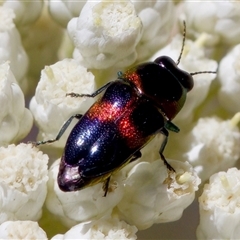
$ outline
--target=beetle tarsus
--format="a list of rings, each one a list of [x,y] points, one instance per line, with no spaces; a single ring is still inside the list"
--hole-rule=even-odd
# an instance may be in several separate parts
[[[169,164],[162,153],[160,153],[161,158],[164,162],[165,165],[170,172],[176,172],[174,168]]]
[[[104,196],[105,198],[107,195],[107,194],[109,187],[110,177],[108,177],[103,184]]]
[[[31,144],[34,148],[35,147],[39,145],[37,143],[39,142],[29,141],[28,140],[27,144]]]

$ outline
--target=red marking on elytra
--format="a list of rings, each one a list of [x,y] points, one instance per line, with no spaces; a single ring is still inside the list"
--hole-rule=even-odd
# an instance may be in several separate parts
[[[96,118],[100,121],[110,121],[115,119],[121,114],[122,110],[123,109],[114,104],[106,102],[96,102],[91,108],[88,113],[88,116],[91,118]]]
[[[142,136],[142,132],[137,129],[137,128],[131,120],[130,115],[126,114],[126,116],[118,122],[118,124],[119,134],[126,140],[127,144],[130,148],[137,148],[142,145],[144,140],[145,140]]]
[[[102,122],[111,121],[112,121],[116,122],[119,133],[120,136],[126,140],[127,144],[130,148],[137,148],[142,145],[145,140],[142,136],[142,132],[139,131],[132,121],[131,118],[132,107],[134,107],[132,101],[128,102],[124,107],[119,107],[116,101],[116,104],[110,103],[106,101],[102,101],[102,102],[99,101],[94,104],[90,109],[87,114],[89,118],[94,119],[96,119]]]
[[[136,73],[134,69],[130,70],[132,71],[126,71],[125,75],[124,73],[124,78],[125,78],[134,83],[134,84],[138,89],[141,93],[140,89],[141,91],[141,77]]]

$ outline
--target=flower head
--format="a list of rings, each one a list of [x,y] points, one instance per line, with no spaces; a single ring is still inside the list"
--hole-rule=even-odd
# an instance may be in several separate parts
[[[48,170],[47,172],[48,157],[36,149],[38,148],[33,148],[31,144],[19,144],[18,146],[10,145],[7,147],[0,147],[0,206],[1,210],[0,217],[0,223],[9,220],[38,220],[41,215],[41,210],[46,197],[48,176],[47,177]]]
[[[79,18],[73,18],[68,25],[68,31],[75,45],[74,58],[79,60],[82,64],[88,68],[105,69],[115,65],[122,67],[130,66],[137,58],[136,50],[136,46],[140,39],[142,32],[142,26],[141,21],[137,15],[133,4],[129,0],[119,1],[115,0],[111,1],[97,0],[99,1],[87,1],[80,14]],[[117,50],[119,54],[115,54]]]
[[[201,181],[188,163],[182,163],[178,161],[168,161],[175,168],[176,172],[168,175],[168,170],[161,159],[151,163],[145,162],[141,162],[133,167],[128,174],[125,181],[124,194],[123,198],[117,206],[118,213],[120,218],[135,226],[139,229],[147,229],[155,223],[174,221],[180,218],[184,209],[191,204],[194,199],[195,194]]]
[[[0,238],[3,239],[20,239],[24,240],[35,239],[47,240],[47,236],[45,232],[42,228],[40,228],[37,222],[29,221],[6,221],[0,225]]]
[[[64,239],[113,239],[120,240],[118,239],[125,240],[133,240],[137,239],[136,235],[134,234],[137,232],[137,228],[133,226],[129,225],[123,221],[118,220],[117,218],[106,217],[101,219],[87,222],[79,223],[81,224],[76,225],[63,235],[59,234],[53,237],[51,240]]]
[[[184,159],[190,162],[194,167],[203,181],[209,178],[212,174],[222,170],[226,170],[234,165],[239,158],[240,160],[240,133],[238,128],[236,125],[237,123],[232,124],[232,120],[224,121],[216,117],[206,118],[200,118],[195,126],[189,134],[186,139],[186,143],[190,143],[188,147],[190,149],[185,155]]]
[[[74,98],[66,95],[66,93],[74,92],[90,94],[90,93],[94,92],[95,87],[95,83],[93,74],[79,64],[76,60],[70,59],[64,59],[51,66],[46,66],[44,70],[42,70],[41,78],[36,89],[36,92],[30,103],[30,109],[32,112],[35,120],[40,130],[39,134],[41,140],[47,140],[55,138],[63,123],[68,120],[69,117],[77,113],[84,113],[93,101],[93,99],[82,97],[84,98]],[[70,130],[70,127],[64,136],[54,145],[63,147]]]
[[[205,32],[209,34],[213,40],[208,41],[215,44],[220,41],[230,44],[238,44],[240,35],[240,30],[238,26],[240,22],[240,15],[239,17],[240,6],[238,2],[224,1],[220,2],[214,1],[210,1],[192,2],[185,0],[183,4],[183,12],[186,17],[189,27],[195,36]]]
[[[240,210],[239,205],[240,183],[240,171],[236,168],[232,168],[225,172],[220,172],[215,174],[211,176],[209,183],[204,186],[204,191],[199,199],[200,209],[200,223],[197,230],[197,235],[198,239],[238,239],[240,230]]]

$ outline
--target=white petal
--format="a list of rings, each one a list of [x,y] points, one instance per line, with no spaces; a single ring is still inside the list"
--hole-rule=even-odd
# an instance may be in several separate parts
[[[13,1],[9,0],[6,0],[3,5],[5,7],[7,7],[13,9],[16,16],[15,21],[18,27],[21,26],[26,26],[27,24],[31,24],[35,22],[37,20],[41,13],[43,5],[43,0],[31,2],[32,1],[25,1],[17,0]]]
[[[149,57],[166,44],[170,37],[174,23],[175,19],[173,16],[175,15],[175,7],[173,1],[132,1],[140,19],[141,19],[143,26],[143,32],[142,37],[140,41],[137,46],[138,61],[142,61]]]
[[[240,54],[240,44],[238,44],[225,55],[222,59],[219,65],[219,79],[221,87],[219,92],[218,94],[218,98],[220,103],[224,108],[233,113],[240,111],[239,99],[240,91],[240,66],[239,62]]]
[[[29,110],[25,108],[25,102],[23,93],[21,89],[17,83],[15,78],[12,72],[11,73],[9,62],[6,62],[0,65],[0,103],[1,107],[0,118],[0,145],[4,145],[24,138],[28,134],[31,129],[33,121],[33,117]]]
[[[78,17],[83,7],[86,2],[86,0],[78,1],[70,1],[60,0],[62,1],[49,0],[48,3],[49,12],[54,20],[58,23],[62,25],[64,27],[66,27],[68,23],[72,18],[77,17]]]
[[[27,72],[28,68],[28,57],[22,45],[21,39],[18,31],[15,26],[13,22],[14,15],[13,10],[6,7],[0,7],[0,40],[1,38],[0,45],[0,61],[1,63],[7,61],[11,62],[10,63],[11,71],[12,71],[17,81],[20,85],[21,86],[23,85],[23,81]]]

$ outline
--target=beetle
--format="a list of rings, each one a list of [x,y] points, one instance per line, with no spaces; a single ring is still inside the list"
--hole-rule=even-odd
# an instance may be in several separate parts
[[[63,191],[76,191],[100,182],[104,182],[103,188],[106,196],[111,175],[129,163],[141,157],[141,149],[158,134],[163,134],[165,138],[160,147],[159,152],[161,158],[170,172],[174,170],[164,157],[163,152],[168,140],[168,131],[178,132],[179,128],[171,122],[182,108],[185,102],[187,94],[194,86],[192,75],[202,73],[216,73],[210,71],[191,73],[181,70],[178,66],[183,50],[186,31],[185,22],[182,48],[179,57],[176,63],[168,56],[160,56],[153,61],[140,64],[126,71],[125,73],[119,72],[117,79],[106,84],[92,94],[86,94],[68,93],[67,96],[76,97],[89,97],[93,98],[102,93],[102,95],[89,109],[84,115],[78,114],[72,116],[66,121],[55,139],[35,143],[39,145],[56,141],[60,138],[71,122],[75,118],[79,119],[69,136],[66,143],[59,167],[58,180],[59,188]]]

